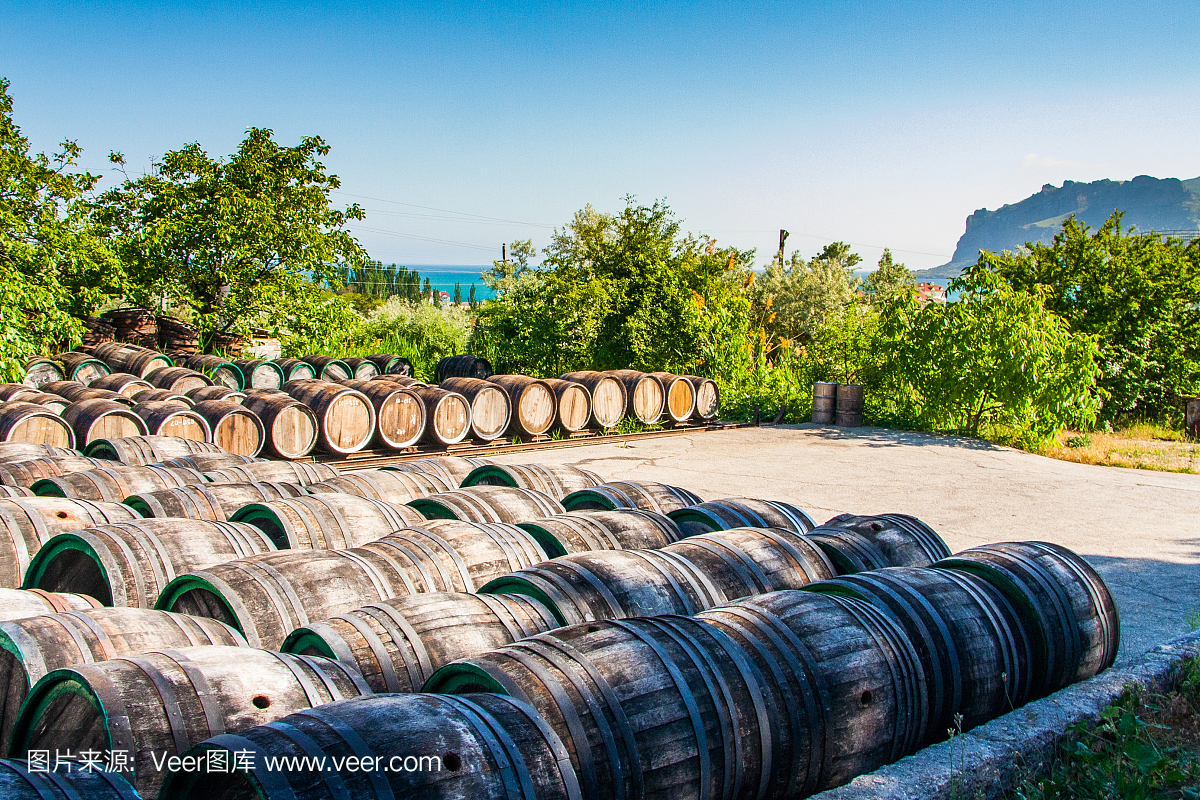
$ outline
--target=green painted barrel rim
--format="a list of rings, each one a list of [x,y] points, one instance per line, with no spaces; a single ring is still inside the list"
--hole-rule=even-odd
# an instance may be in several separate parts
[[[20,709],[11,734],[10,753],[26,753],[28,749],[28,742],[31,724],[38,719],[55,700],[64,695],[69,694],[87,697],[103,721],[104,734],[110,751],[113,743],[110,731],[109,718],[102,702],[90,685],[85,681],[70,667],[55,669],[39,679],[30,690]]]
[[[32,557],[23,579],[21,589],[40,589],[39,583],[44,576],[49,563],[60,554],[72,550],[81,552],[93,562],[99,570],[102,578],[110,587],[110,594],[108,606],[112,607],[111,586],[109,577],[102,560],[94,548],[76,532],[64,532],[53,535]]]
[[[477,594],[517,594],[532,598],[547,607],[551,612],[560,626],[566,626],[570,624],[556,604],[543,590],[518,573],[514,573],[495,578],[477,590]]]
[[[517,527],[529,533],[547,554],[551,558],[568,555],[569,553],[562,541],[557,538],[551,531],[534,522],[515,523]]]
[[[274,361],[262,361],[260,364],[256,365],[255,369],[262,366],[268,366],[278,374],[279,378],[279,387],[288,379],[283,369]],[[251,382],[252,378],[244,378],[247,382]]]
[[[43,478],[35,482],[29,487],[36,497],[66,497],[63,488],[54,482],[52,478]]]
[[[588,510],[583,504],[596,504],[602,506],[603,510],[617,510],[618,508],[611,499],[593,489],[589,488],[575,491],[565,496],[561,502],[567,511]]]
[[[484,692],[511,696],[508,690],[498,681],[481,668],[473,664],[467,663],[452,663],[441,668],[428,678],[421,688],[422,693],[453,694]]]
[[[286,653],[300,654],[310,648],[315,649],[322,656],[334,660],[340,660],[323,637],[306,627],[301,627],[289,634],[279,648],[279,652]]]
[[[460,488],[482,485],[497,485],[515,488],[520,488],[516,478],[509,472],[504,465],[489,464],[473,468],[460,484]],[[501,483],[491,484],[481,484],[481,480],[494,479],[501,481]]]
[[[437,519],[462,520],[454,512],[451,508],[429,497],[425,498],[417,498],[407,503],[408,506],[412,507],[418,511],[427,519]]]
[[[109,439],[103,438],[94,440],[86,445],[83,452],[85,456],[102,460],[119,461],[120,457],[112,446]]]
[[[706,510],[699,507],[686,507],[669,512],[665,515],[682,528],[682,524],[689,523],[706,525],[709,533],[718,531],[729,530],[720,518]]]
[[[168,611],[174,611],[173,606],[185,594],[193,590],[202,589],[208,591],[224,609],[232,623],[221,620],[215,621],[223,622],[233,628],[244,637],[246,636],[242,621],[223,595],[211,582],[201,575],[193,574],[187,574],[178,577],[168,583],[159,594],[154,606],[155,610]]]
[[[4,628],[5,625],[11,621],[0,622],[0,649],[11,654],[19,660],[23,662],[25,659],[25,655],[21,650],[20,646],[16,643]]]
[[[239,366],[231,361],[224,360],[220,363],[212,367],[206,367],[197,371],[201,372],[215,381],[215,374],[218,369],[225,368],[229,368],[233,370],[239,384],[235,391],[240,391],[246,388],[246,376]]]
[[[347,363],[344,360],[335,358],[330,361],[318,370],[314,365],[313,369],[319,373],[316,377],[325,379],[326,371],[333,366],[338,366],[344,370],[347,374],[347,379],[354,379],[354,369]]]
[[[250,524],[259,529],[269,538],[278,550],[287,550],[293,547],[292,536],[284,520],[269,506],[263,503],[253,503],[242,507],[229,517],[229,522],[238,522]]]
[[[128,497],[121,501],[123,505],[127,506],[134,510],[138,515],[144,518],[154,518],[153,511],[145,500],[137,494]]]
[[[106,374],[112,374],[112,369],[104,362],[95,358],[88,358],[77,363],[74,367],[69,370],[64,369],[63,372],[67,372],[71,373],[65,378],[69,380],[75,380],[80,370],[91,365],[98,365],[108,372]]]

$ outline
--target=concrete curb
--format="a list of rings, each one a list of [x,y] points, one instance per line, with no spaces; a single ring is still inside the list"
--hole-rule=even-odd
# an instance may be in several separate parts
[[[857,778],[844,786],[813,795],[814,800],[951,800],[955,798],[993,798],[1012,785],[1019,774],[1049,762],[1069,726],[1082,720],[1094,720],[1129,687],[1137,685],[1152,693],[1163,693],[1173,688],[1185,663],[1200,657],[1200,631],[1194,631],[1155,648],[1126,665],[1113,667],[1097,676],[1022,707],[942,743],[932,745],[904,759]]]

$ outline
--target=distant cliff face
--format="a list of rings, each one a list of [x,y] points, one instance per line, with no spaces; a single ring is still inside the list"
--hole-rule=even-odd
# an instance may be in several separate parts
[[[1046,184],[1041,191],[1022,201],[991,211],[981,208],[967,218],[965,232],[958,242],[952,261],[945,265],[916,273],[922,277],[950,278],[958,274],[962,268],[976,262],[980,250],[995,252],[1014,249],[1028,242],[1050,242],[1066,218],[1073,215],[1095,230],[1116,210],[1124,211],[1123,226],[1126,230],[1133,227],[1140,231],[1197,231],[1200,227],[1200,178],[1184,181],[1175,178],[1159,179],[1147,176],[1139,176],[1129,181],[1100,180],[1090,183],[1065,182],[1061,188]]]

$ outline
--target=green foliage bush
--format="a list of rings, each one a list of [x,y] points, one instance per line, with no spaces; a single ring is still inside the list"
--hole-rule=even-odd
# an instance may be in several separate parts
[[[369,315],[356,334],[353,344],[340,352],[346,355],[363,355],[382,352],[404,356],[412,362],[418,377],[424,380],[432,380],[437,362],[444,357],[465,352],[471,325],[470,313],[458,306],[436,307],[430,303],[413,303],[393,298],[376,311]]]

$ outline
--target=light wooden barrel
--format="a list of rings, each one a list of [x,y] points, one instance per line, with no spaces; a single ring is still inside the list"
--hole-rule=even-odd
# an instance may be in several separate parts
[[[537,464],[509,465],[490,464],[476,468],[462,480],[461,487],[482,486],[505,486],[532,489],[561,501],[565,496],[580,489],[602,485],[605,481],[594,472],[569,465],[541,465]]]
[[[132,399],[141,389],[154,389],[152,385],[138,376],[128,373],[113,373],[94,380],[89,384],[89,388],[100,389],[116,392]]]
[[[160,462],[160,466],[173,467],[181,467],[195,470],[202,473],[262,462],[266,459],[222,452],[201,452],[169,459]]]
[[[231,515],[231,521],[251,524],[263,531],[281,549],[287,548],[342,549],[356,547],[381,538],[391,532],[422,522],[424,517],[413,508],[341,493],[321,493],[248,504]]]
[[[62,367],[50,358],[36,357],[26,361],[24,377],[22,383],[27,386],[37,388],[48,382],[60,380],[64,377]]]
[[[0,402],[6,402],[26,400],[27,397],[42,394],[38,390],[24,384],[8,383],[0,383]]]
[[[126,498],[122,503],[142,517],[177,518],[218,521],[227,521],[232,514],[251,503],[299,496],[306,493],[304,487],[288,483],[210,483],[137,493]]]
[[[71,402],[76,402],[88,399],[104,399],[114,401],[126,406],[131,406],[134,402],[125,395],[114,391],[86,386],[76,381],[61,381],[46,384],[44,388],[46,392],[55,394]]]
[[[376,445],[392,449],[400,449],[414,445],[422,438],[426,421],[424,405],[419,397],[403,387],[385,382],[368,380],[348,380],[341,383],[366,396],[374,407],[376,416],[376,427],[374,441]]]
[[[836,416],[838,387],[837,383],[819,381],[814,383],[811,420],[814,424],[825,425],[833,424]]]
[[[445,446],[462,442],[471,432],[471,408],[468,399],[455,392],[449,392],[435,387],[415,385],[408,387],[421,401],[424,407],[426,423],[422,441],[437,446]]]
[[[588,388],[592,399],[592,421],[596,426],[608,429],[615,428],[625,416],[628,399],[624,383],[609,374],[595,371],[580,371],[561,375],[561,379],[580,383]]]
[[[49,446],[44,444],[38,444],[19,442],[0,442],[0,465],[12,464],[55,456],[78,456],[79,452],[72,449]]]
[[[600,550],[637,549],[657,549],[680,539],[682,535],[679,529],[669,517],[657,513],[631,509],[621,509],[612,511],[571,512],[518,523],[517,526],[532,534],[552,558],[563,555]]]
[[[23,397],[23,401],[36,404],[61,416],[62,412],[71,402],[59,395],[46,392],[34,392]]]
[[[44,497],[58,497],[118,503],[130,495],[140,492],[203,483],[205,478],[195,470],[152,466],[110,465],[39,480],[30,487],[36,495]]]
[[[48,591],[73,591],[94,597],[107,606],[152,608],[166,584],[178,576],[251,555],[275,550],[275,544],[255,526],[229,522],[165,518],[110,524],[57,534],[47,541],[34,557],[26,574],[23,588],[36,588]]]
[[[117,438],[130,436],[147,435],[148,429],[144,421],[126,405],[109,400],[97,399],[75,401],[62,412],[62,417],[74,430],[76,446],[85,447],[97,439]]]
[[[317,377],[317,370],[310,364],[304,361],[297,359],[277,359],[274,363],[284,372],[284,382],[291,380],[297,380]]]
[[[250,463],[213,470],[204,473],[205,478],[215,483],[274,482],[291,483],[303,486],[337,477],[340,473],[336,468],[326,464],[315,462],[302,462],[259,461]]]
[[[94,440],[86,449],[86,454],[91,457],[117,461],[126,465],[141,465],[158,464],[166,460],[204,454],[211,455],[223,455],[221,448],[211,443],[182,437],[147,435]]]
[[[689,375],[685,376],[694,386],[696,397],[696,408],[694,414],[696,419],[704,421],[715,418],[719,412],[720,402],[720,391],[716,382],[707,378]]]
[[[214,385],[195,388],[187,393],[186,397],[194,403],[212,400],[226,400],[240,403],[246,396],[243,392],[234,390],[226,386]]]
[[[192,389],[215,384],[212,379],[200,372],[183,367],[165,367],[151,371],[145,375],[145,379],[157,388],[169,390],[184,395]]]
[[[42,479],[105,466],[108,462],[77,455],[55,455],[12,463],[0,463],[0,483],[12,487],[27,487]]]
[[[354,371],[346,362],[338,358],[326,356],[311,355],[303,357],[303,361],[313,367],[315,373],[314,377],[329,382],[336,382],[354,377]],[[295,381],[295,376],[289,379]]]
[[[138,387],[132,402],[175,402],[193,408],[196,401],[187,395],[168,389],[153,388],[149,389]],[[212,387],[199,387],[203,389]]]
[[[211,441],[227,453],[248,456],[257,456],[263,448],[266,436],[266,430],[260,418],[240,403],[230,400],[214,399],[200,401],[196,405],[194,413],[203,419],[211,432]]]
[[[662,417],[666,400],[665,388],[659,379],[653,376],[636,370],[626,369],[622,370],[613,370],[606,373],[622,382],[626,391],[627,401],[625,416],[634,418],[645,424],[653,424]]]
[[[250,385],[242,371],[235,362],[213,355],[192,355],[179,365],[200,372],[210,377],[215,384],[225,386],[236,391],[240,391]]]
[[[265,434],[263,451],[282,459],[301,458],[309,454],[316,446],[319,426],[316,416],[307,406],[282,393],[263,393],[249,393],[242,404],[259,418],[264,427]]]
[[[164,354],[135,345],[119,343],[104,343],[91,348],[92,355],[106,363],[113,372],[124,372],[134,374],[144,378],[159,369],[172,367],[173,361]]]
[[[318,420],[318,445],[328,452],[346,454],[359,451],[366,447],[374,436],[376,425],[375,409],[370,399],[362,393],[343,385],[322,380],[304,380],[285,382],[284,388],[293,398],[309,407]]]
[[[951,555],[949,548],[937,533],[917,518],[901,514],[887,514],[871,516],[858,516],[842,514],[807,532],[812,541],[820,546],[841,574],[850,574],[862,571],[902,566],[925,567]]]
[[[21,586],[26,571],[32,558],[51,537],[62,532],[81,529],[102,524],[136,520],[139,516],[131,509],[116,503],[58,498],[31,497],[0,499],[0,525],[4,526],[0,534],[0,587],[16,589]]]
[[[432,592],[392,598],[296,629],[287,638],[280,649],[285,652],[334,658],[354,664],[374,692],[415,692],[439,668],[455,660],[474,656],[560,625],[549,610],[539,601],[520,595]]]
[[[481,379],[487,379],[493,375],[492,365],[484,358],[464,354],[446,357],[440,360],[435,367],[434,382],[439,384],[448,377],[467,377]]]
[[[242,371],[245,381],[243,388],[280,388],[287,379],[282,368],[275,361],[261,360],[235,360],[231,362]]]
[[[554,498],[533,490],[512,487],[490,486],[475,486],[415,499],[408,504],[419,511],[428,519],[451,519],[475,522],[517,523],[565,512],[563,506]]]
[[[838,384],[837,389],[837,394],[835,422],[838,427],[860,427],[863,423],[863,386],[854,384]]]
[[[707,502],[670,512],[669,516],[679,527],[685,536],[744,527],[772,527],[785,529],[798,533],[804,533],[815,528],[816,524],[808,514],[797,506],[785,502],[744,498],[730,498]]]
[[[33,684],[50,672],[76,664],[91,663],[167,648],[208,645],[245,646],[245,639],[234,630],[214,620],[139,608],[101,608],[50,614],[0,623],[0,697],[4,698],[0,713],[0,746],[7,750],[19,707]]]
[[[442,381],[439,388],[460,394],[470,402],[471,408],[470,414],[472,435],[482,441],[491,441],[501,437],[508,428],[512,419],[512,406],[507,392],[501,387],[490,381],[474,378],[450,377]]]
[[[541,800],[579,800],[578,783],[561,740],[530,706],[510,698],[493,695],[446,696],[407,694],[366,697],[335,702],[310,711],[281,718],[278,725],[257,726],[240,735],[215,738],[188,752],[200,759],[187,764],[202,764],[218,755],[236,765],[238,752],[296,756],[308,755],[315,741],[329,762],[348,766],[339,772],[331,767],[320,779],[330,793],[309,793],[314,773],[290,772],[268,779],[265,770],[239,769],[228,775],[191,768],[168,775],[162,796],[182,800],[254,797],[264,800],[343,796],[360,800],[396,798],[537,798]],[[348,765],[373,762],[391,767],[384,781]],[[417,756],[396,758],[396,742],[403,741],[407,752],[427,754],[428,766]]]
[[[100,769],[82,770],[77,762],[64,760],[59,764],[49,763],[44,771],[40,767],[33,771],[26,760],[0,759],[0,795],[11,800],[58,800],[62,798],[86,798],[90,800],[143,800],[134,788],[118,773],[104,771]]]
[[[413,377],[415,373],[412,364],[408,359],[401,356],[390,354],[374,354],[364,357],[375,364],[380,375],[389,375]]]
[[[368,470],[358,470],[312,484],[306,487],[309,493],[338,492],[395,504],[405,504],[415,498],[452,490],[455,485],[438,475],[420,472],[403,472],[392,470],[372,469]]]
[[[697,398],[695,387],[687,377],[665,372],[655,372],[649,374],[660,381],[664,389],[664,412],[669,420],[673,422],[683,422],[695,416]]]
[[[77,381],[86,386],[99,378],[109,374],[113,371],[107,364],[89,354],[76,352],[65,352],[55,357],[63,364],[62,376],[43,383],[58,382],[65,380]]]
[[[31,590],[0,588],[0,620],[7,621],[42,615],[84,610],[102,607],[99,601],[86,595],[48,592],[35,589]]]
[[[454,487],[458,487],[470,472],[477,467],[492,463],[488,459],[462,457],[442,455],[435,457],[421,458],[388,465],[380,469],[407,472],[420,472],[439,476]]]
[[[19,442],[35,444],[43,444],[66,449],[73,448],[75,443],[74,432],[69,424],[60,416],[44,406],[27,402],[15,401],[0,404],[0,442]]]
[[[380,374],[378,366],[372,361],[366,358],[353,357],[343,359],[343,361],[351,370],[350,378],[365,381],[370,380]]]
[[[685,489],[648,481],[614,481],[597,487],[582,489],[567,495],[562,502],[567,511],[612,510],[624,508],[645,510],[665,514],[704,502],[702,498]]]
[[[586,385],[577,382],[553,378],[543,380],[555,394],[556,402],[556,422],[559,428],[568,433],[573,433],[586,429],[592,418],[592,396]]]
[[[543,380],[521,375],[492,375],[487,380],[500,386],[508,394],[511,408],[511,416],[509,431],[515,435],[533,436],[543,434],[555,424],[557,410],[555,393]]]
[[[172,649],[75,666],[49,674],[32,688],[14,728],[13,752],[23,756],[31,750],[62,750],[128,751],[131,758],[130,780],[144,797],[155,797],[166,772],[156,769],[155,760],[178,755],[211,736],[237,733],[299,710],[371,692],[353,667],[337,661],[235,647],[213,645]]]
[[[137,403],[134,407],[134,412],[144,420],[150,435],[186,439],[208,443],[212,441],[212,430],[204,417],[193,411],[190,406],[172,401],[147,401]]]

